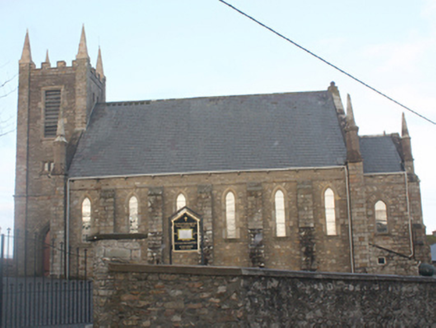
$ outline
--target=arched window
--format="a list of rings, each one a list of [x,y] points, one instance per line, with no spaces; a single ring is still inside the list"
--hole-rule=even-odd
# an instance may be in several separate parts
[[[378,201],[375,205],[375,211],[376,231],[379,233],[384,233],[388,232],[387,219],[387,215],[386,204],[382,201]]]
[[[132,196],[129,201],[129,232],[132,233],[137,233],[138,231],[138,201],[136,197]]]
[[[284,195],[282,191],[281,190],[277,190],[275,194],[274,200],[275,202],[275,216],[276,232],[276,236],[278,237],[282,237],[286,236],[285,215],[285,208]]]
[[[89,237],[91,228],[91,203],[89,199],[90,198],[85,198],[82,203],[82,242],[88,242],[87,238]]]
[[[186,206],[186,200],[185,196],[181,193],[177,196],[176,203],[176,211],[177,211]]]
[[[328,188],[325,192],[324,196],[325,204],[325,209],[326,227],[326,231],[327,235],[336,235],[336,223],[335,204],[335,200],[334,193],[332,189]]]
[[[227,238],[236,238],[236,228],[235,207],[235,197],[233,193],[232,192],[228,192],[225,198],[225,205],[226,227],[226,232]]]

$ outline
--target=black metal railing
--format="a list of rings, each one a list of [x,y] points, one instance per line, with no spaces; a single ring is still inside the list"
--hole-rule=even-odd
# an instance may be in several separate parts
[[[9,278],[3,277],[3,283],[2,327],[35,327],[40,326],[88,323],[92,323],[92,285],[91,281],[81,280],[67,280],[36,278]]]
[[[0,234],[0,287],[0,327],[29,327],[86,324],[92,323],[92,282],[87,279],[87,250],[77,248],[75,253],[69,248],[67,253],[62,242],[57,245],[50,239],[50,244],[35,234],[30,238],[31,234],[25,233],[22,238],[17,230],[12,234],[9,228],[6,235]],[[43,266],[44,252],[51,258],[48,269]],[[66,268],[74,268],[73,272],[67,272]],[[56,264],[52,260],[57,256]],[[69,259],[68,267],[65,259]]]

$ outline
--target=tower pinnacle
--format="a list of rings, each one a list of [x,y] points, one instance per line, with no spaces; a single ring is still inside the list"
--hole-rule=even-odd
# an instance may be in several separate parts
[[[50,63],[49,57],[49,53],[47,48],[46,55],[45,63]]]
[[[356,126],[351,100],[351,98],[349,94],[347,94],[347,117],[346,115],[347,122],[350,127],[352,126]]]
[[[31,49],[30,47],[29,34],[27,29],[26,33],[25,40],[22,53],[22,56],[19,62],[21,64],[33,64],[33,62],[31,56]]]
[[[345,135],[347,151],[347,161],[353,163],[362,161],[362,156],[361,156],[359,139],[358,132],[359,129],[355,122],[353,110],[351,102],[351,98],[349,94],[347,96],[347,110],[345,131]]]
[[[101,51],[101,50],[99,46],[98,55],[96,66],[96,71],[100,76],[102,78],[104,77],[104,73],[102,60]]]
[[[402,135],[403,139],[405,137],[410,137],[406,121],[404,111],[402,114]]]
[[[88,53],[87,50],[86,38],[84,25],[82,25],[81,39],[80,40],[78,52],[76,56],[76,59],[89,59]]]

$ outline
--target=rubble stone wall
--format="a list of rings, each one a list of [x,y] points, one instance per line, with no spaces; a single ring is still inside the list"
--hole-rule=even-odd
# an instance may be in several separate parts
[[[110,262],[109,258],[101,258],[96,261],[94,289],[94,327],[285,327],[330,326],[345,327],[366,326],[370,327],[389,326],[428,327],[436,322],[436,301],[434,297],[436,290],[436,280],[432,278],[360,274],[318,273],[230,267],[146,265],[140,265]]]

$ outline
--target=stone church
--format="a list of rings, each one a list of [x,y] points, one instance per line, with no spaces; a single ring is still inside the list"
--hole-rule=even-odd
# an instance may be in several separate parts
[[[26,36],[19,68],[15,210],[15,227],[35,237],[35,243],[21,237],[15,246],[21,272],[30,268],[57,276],[78,271],[83,262],[72,260],[67,249],[87,250],[87,258],[118,256],[137,263],[230,266],[333,272],[417,275],[419,263],[430,261],[422,215],[419,180],[414,170],[410,136],[403,114],[401,133],[366,136],[359,135],[349,95],[344,109],[337,86],[332,82],[327,90],[320,91],[140,101],[106,102],[105,78],[100,50],[95,69],[88,55],[85,33],[82,29],[78,52],[70,67],[62,60],[52,66],[48,56],[39,68],[32,61],[29,37]],[[103,253],[95,254],[95,244],[103,240],[107,242]],[[42,251],[47,244],[56,245],[48,252]],[[24,253],[36,254],[25,261]]]

